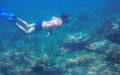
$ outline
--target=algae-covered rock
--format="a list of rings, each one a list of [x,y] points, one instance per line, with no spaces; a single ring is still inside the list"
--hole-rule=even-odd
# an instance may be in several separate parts
[[[74,50],[75,49],[79,49],[84,48],[85,45],[90,41],[91,37],[90,35],[79,32],[80,33],[69,34],[67,35],[64,41],[64,43],[63,47],[66,48]]]
[[[84,47],[86,47],[86,49],[87,49],[95,51],[100,49],[104,47],[105,47],[108,42],[107,40],[100,40],[102,41],[97,41],[90,43]]]
[[[81,43],[89,40],[90,39],[90,35],[79,32],[80,33],[68,34],[65,40],[65,43]]]

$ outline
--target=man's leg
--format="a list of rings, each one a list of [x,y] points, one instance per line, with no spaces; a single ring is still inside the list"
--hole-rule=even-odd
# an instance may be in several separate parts
[[[23,27],[17,23],[16,22],[16,26],[25,33],[28,31]]]
[[[24,20],[20,18],[17,18],[17,20],[18,20],[24,24],[27,28],[33,27],[35,24],[36,23],[29,24]]]
[[[16,22],[16,26],[26,34],[29,34],[33,32],[34,30],[35,32],[35,28],[33,26],[31,27],[27,30],[23,27],[17,23]]]
[[[27,27],[29,27],[29,25],[26,21],[22,19],[17,17],[17,20],[21,22]]]

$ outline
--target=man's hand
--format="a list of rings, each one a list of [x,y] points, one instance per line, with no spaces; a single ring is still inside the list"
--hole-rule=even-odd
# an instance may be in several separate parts
[[[49,33],[45,36],[48,37],[52,34],[49,32],[47,32]]]

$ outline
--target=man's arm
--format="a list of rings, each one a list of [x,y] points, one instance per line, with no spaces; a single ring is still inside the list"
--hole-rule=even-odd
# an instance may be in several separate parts
[[[48,33],[46,37],[50,37],[48,36],[52,35],[52,29],[49,29]]]

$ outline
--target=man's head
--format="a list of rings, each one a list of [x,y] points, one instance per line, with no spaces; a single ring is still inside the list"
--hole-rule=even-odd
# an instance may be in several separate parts
[[[62,13],[61,18],[63,22],[63,25],[65,23],[69,23],[70,21],[70,17],[71,19],[70,14],[66,13]]]

